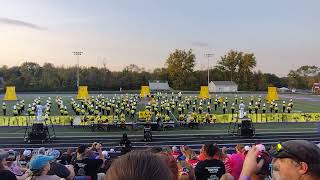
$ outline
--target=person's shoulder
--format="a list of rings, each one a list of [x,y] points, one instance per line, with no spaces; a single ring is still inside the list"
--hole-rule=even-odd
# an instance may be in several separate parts
[[[7,170],[0,170],[0,179],[15,180],[16,180],[16,177],[11,171]]]

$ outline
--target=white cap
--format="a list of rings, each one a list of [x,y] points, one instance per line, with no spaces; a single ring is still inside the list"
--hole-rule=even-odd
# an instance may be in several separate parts
[[[177,152],[178,150],[179,149],[175,146],[173,146],[172,149],[173,152]]]
[[[115,150],[111,148],[109,152],[115,152]]]
[[[245,151],[248,151],[252,148],[250,146],[246,146],[244,147]]]
[[[108,152],[109,151],[102,151],[102,153],[106,159],[109,155]]]
[[[27,157],[31,155],[32,151],[31,153],[31,150],[24,150],[23,155],[23,156]]]
[[[264,145],[263,144],[260,144],[256,145],[256,148],[260,151],[265,151],[266,150]]]

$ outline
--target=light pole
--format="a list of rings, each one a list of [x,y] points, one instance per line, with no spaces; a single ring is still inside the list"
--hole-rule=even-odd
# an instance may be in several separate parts
[[[73,52],[72,51],[73,55],[77,56],[77,87],[79,90],[79,56],[80,56],[84,53],[80,51],[75,51],[77,52]]]
[[[204,54],[208,59],[208,69],[207,67],[208,73],[207,71],[208,74],[207,76],[208,78],[207,82],[208,80],[208,87],[210,82],[209,79],[210,81],[209,76],[209,61],[211,56],[212,58],[214,54],[210,53],[206,53]]]

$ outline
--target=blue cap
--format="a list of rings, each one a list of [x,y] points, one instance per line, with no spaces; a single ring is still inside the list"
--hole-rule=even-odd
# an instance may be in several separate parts
[[[53,156],[38,155],[34,157],[33,157],[30,162],[30,169],[33,170],[39,170],[43,168],[48,162],[53,160],[56,158]]]

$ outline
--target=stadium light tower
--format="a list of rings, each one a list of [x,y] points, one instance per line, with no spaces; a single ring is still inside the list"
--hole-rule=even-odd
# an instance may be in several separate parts
[[[210,53],[206,53],[203,55],[206,55],[204,56],[208,58],[208,70],[207,68],[208,72],[208,76],[207,74],[208,81],[207,79],[208,83],[208,87],[210,82],[209,71],[209,64],[210,58],[214,56],[214,54]]]
[[[74,51],[76,52],[72,52],[74,56],[75,55],[77,58],[77,88],[79,88],[79,80],[80,82],[79,77],[80,79],[79,74],[79,56],[80,56],[84,53],[80,51]]]

